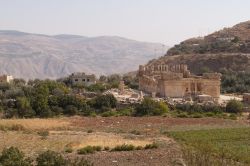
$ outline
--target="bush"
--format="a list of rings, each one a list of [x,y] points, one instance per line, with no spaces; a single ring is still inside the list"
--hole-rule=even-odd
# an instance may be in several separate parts
[[[86,160],[82,159],[76,159],[72,161],[70,161],[68,165],[71,166],[93,166],[93,164]]]
[[[25,129],[25,127],[23,125],[19,124],[13,124],[10,128],[10,130],[15,131],[24,131]]]
[[[133,130],[129,133],[136,135],[141,135],[140,131],[134,130]]]
[[[102,149],[102,147],[100,146],[92,146],[95,151],[101,151]]]
[[[10,147],[10,148],[5,149],[2,151],[2,155],[0,157],[0,165],[3,166],[30,166],[32,161],[28,159],[26,159],[23,152],[19,151],[19,149],[14,147]]]
[[[232,100],[228,102],[226,106],[226,112],[233,113],[238,113],[242,112],[243,108],[243,104],[239,101],[236,100]]]
[[[204,114],[206,115],[204,116],[209,117],[214,117],[216,114],[213,112],[208,112]]]
[[[78,110],[77,109],[74,105],[70,105],[66,106],[66,107],[64,111],[64,114],[72,116],[77,114]]]
[[[158,145],[155,143],[151,143],[153,144],[148,144],[143,148],[146,149],[154,149],[158,148]]]
[[[93,133],[93,131],[94,130],[90,129],[86,132],[89,133]]]
[[[37,166],[65,166],[67,165],[67,161],[63,158],[63,156],[58,153],[51,151],[47,151],[43,153],[42,153],[38,156],[36,160],[37,162]]]
[[[101,151],[102,147],[101,149],[101,146],[87,146],[78,150],[78,154],[85,154],[83,155],[88,154],[92,154],[96,152],[97,151]]]
[[[143,116],[148,115],[146,116],[154,115],[152,116],[161,115],[169,111],[169,110],[168,106],[164,103],[163,102],[159,102],[155,101],[150,98],[144,98],[144,99],[141,104],[139,104],[136,108],[135,116],[136,115],[137,116]]]
[[[194,118],[202,118],[204,116],[200,113],[194,113],[194,115],[193,113],[191,117]]]
[[[51,110],[54,114],[55,115],[57,116],[63,113],[64,112],[63,108],[57,106],[53,106],[52,105]]]
[[[114,147],[111,151],[131,151],[135,150],[135,146],[134,145],[130,145],[124,144],[122,145],[118,145]]]
[[[133,115],[134,111],[135,111],[134,108],[129,107],[129,108],[122,109],[117,111],[120,116],[129,116]]]
[[[143,147],[142,146],[138,146],[137,145],[136,150],[143,150]]]
[[[94,107],[98,109],[102,109],[104,107],[111,108],[115,108],[117,103],[117,101],[115,97],[111,94],[105,94],[107,95],[102,95],[95,98],[94,103]]]
[[[109,151],[110,149],[110,147],[106,146],[104,147],[104,151]]]
[[[73,149],[69,147],[66,147],[65,150],[66,153],[72,153],[73,151]]]
[[[185,112],[184,112],[177,114],[176,117],[183,118],[188,118],[189,117],[187,113]]]
[[[229,115],[229,119],[233,120],[237,120],[237,115],[233,113]]]
[[[116,111],[106,111],[108,112],[104,112],[100,115],[103,117],[109,117],[118,115]],[[103,109],[102,108],[102,110],[103,110]]]
[[[100,83],[96,83],[96,84],[91,85],[85,88],[89,91],[92,92],[96,92],[100,93],[105,91],[106,89],[105,85]]]
[[[49,135],[49,131],[47,130],[40,130],[42,131],[38,131],[37,133],[40,137],[41,136],[42,139],[46,139]]]

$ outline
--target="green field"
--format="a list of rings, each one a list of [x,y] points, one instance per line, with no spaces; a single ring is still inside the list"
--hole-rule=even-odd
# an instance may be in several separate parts
[[[188,165],[199,165],[199,163],[203,165],[250,165],[250,128],[234,128],[232,129],[214,129],[210,130],[188,131],[179,131],[169,132],[168,135],[173,138],[182,145],[183,149],[184,155],[185,160],[187,160]]]

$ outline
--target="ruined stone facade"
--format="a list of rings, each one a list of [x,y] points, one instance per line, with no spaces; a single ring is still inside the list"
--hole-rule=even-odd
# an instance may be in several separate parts
[[[187,65],[183,64],[174,65],[160,64],[150,64],[152,65],[140,66],[139,69],[139,88],[143,91],[151,94],[156,93],[157,96],[161,97],[182,98],[186,96],[190,96],[194,97],[198,95],[208,95],[217,100],[220,96],[220,80],[221,74],[217,73],[204,73],[203,76],[198,76],[192,75],[188,69]]]

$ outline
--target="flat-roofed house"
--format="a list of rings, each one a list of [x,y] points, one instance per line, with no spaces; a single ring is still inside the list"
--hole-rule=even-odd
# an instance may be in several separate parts
[[[78,73],[73,73],[69,76],[71,84],[74,85],[81,85],[88,86],[96,83],[96,78],[94,74],[88,75],[83,72],[76,72]]]

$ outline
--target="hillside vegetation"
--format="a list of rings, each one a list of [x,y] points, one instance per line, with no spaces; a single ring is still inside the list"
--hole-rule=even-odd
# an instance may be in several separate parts
[[[180,43],[180,44],[176,45],[168,51],[167,55],[193,54],[193,53],[197,54],[214,53],[250,53],[250,21],[248,21],[236,25],[231,28],[225,28],[222,30],[216,32],[204,37],[195,38],[189,39]]]

